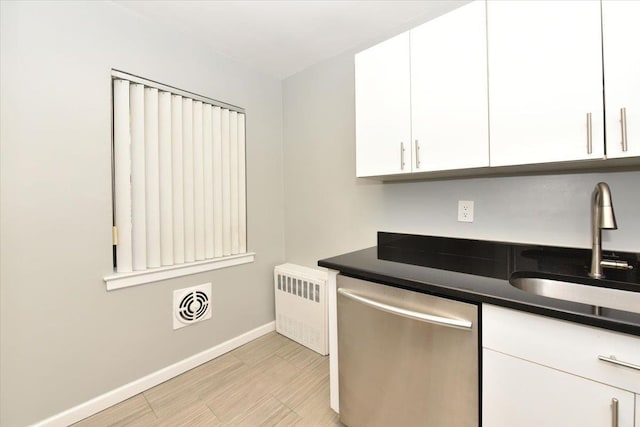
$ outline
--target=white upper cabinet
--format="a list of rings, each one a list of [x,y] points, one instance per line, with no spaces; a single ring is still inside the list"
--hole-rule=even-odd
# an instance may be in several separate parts
[[[553,168],[569,167],[569,162],[591,160],[588,165],[596,166],[601,159],[629,157],[640,159],[640,12],[640,1],[620,0],[550,0],[477,0],[360,53],[355,58],[356,145],[357,177],[398,175],[415,172],[434,172],[489,167],[534,165],[527,170],[546,169],[548,163],[557,163]]]
[[[431,171],[489,166],[486,25],[486,10],[484,1],[475,1],[411,30],[411,93],[413,156],[413,171]]]
[[[634,156],[640,156],[640,1],[627,1],[607,0],[602,2],[604,72],[605,86],[606,126],[606,141],[607,157],[612,158]]]
[[[411,172],[412,158],[411,148],[410,83],[409,33],[406,32],[357,54],[355,58],[355,95],[356,117],[356,173],[357,177],[395,174]]]
[[[500,166],[604,158],[603,102],[600,1],[509,1],[495,0],[487,3],[489,85],[491,142],[490,147],[490,166]]]

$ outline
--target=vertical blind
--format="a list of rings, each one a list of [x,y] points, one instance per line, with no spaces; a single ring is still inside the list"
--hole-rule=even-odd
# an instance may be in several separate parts
[[[213,259],[238,254],[246,253],[245,114],[237,111],[154,87],[120,78],[113,78],[114,223],[117,228],[116,271],[120,273]]]

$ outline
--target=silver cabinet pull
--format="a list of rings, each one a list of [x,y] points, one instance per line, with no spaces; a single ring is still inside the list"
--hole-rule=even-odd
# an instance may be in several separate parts
[[[614,398],[613,397],[611,402],[612,414],[612,427],[618,427],[619,425],[618,420],[619,416],[619,403],[618,399]]]
[[[402,141],[400,145],[401,163],[401,170],[404,170],[405,165],[404,154],[405,151],[403,142]]]
[[[620,109],[620,114],[621,132],[622,140],[621,138],[622,151],[625,152],[628,150],[627,139],[627,133],[626,112],[626,107],[625,109],[624,107]]]
[[[444,326],[468,330],[472,330],[472,322],[470,321],[447,318],[418,312],[393,306],[358,295],[349,290],[340,287],[336,292],[348,298],[376,309],[414,320]]]
[[[420,167],[420,149],[419,142],[416,138],[415,142],[415,146],[416,162],[416,168],[419,169]]]
[[[636,370],[640,370],[640,365],[633,364],[631,363],[618,360],[615,356],[611,355],[610,357],[600,355],[599,354],[598,359],[605,362],[621,366]]]
[[[592,154],[592,113],[587,113],[587,152],[588,154]]]

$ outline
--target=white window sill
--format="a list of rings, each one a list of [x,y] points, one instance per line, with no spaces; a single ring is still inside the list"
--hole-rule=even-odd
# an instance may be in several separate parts
[[[123,288],[189,275],[253,262],[255,257],[255,253],[251,252],[242,254],[234,255],[202,261],[198,261],[185,264],[150,269],[143,271],[137,271],[129,273],[117,273],[104,277],[104,282],[108,291]]]

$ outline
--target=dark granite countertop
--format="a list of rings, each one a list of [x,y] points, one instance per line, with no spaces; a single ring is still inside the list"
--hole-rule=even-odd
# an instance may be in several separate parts
[[[590,305],[576,303],[535,295],[513,287],[508,280],[512,273],[525,271],[537,273],[543,272],[559,277],[577,277],[593,285],[616,288],[640,292],[640,254],[604,252],[607,258],[624,260],[633,266],[633,270],[605,270],[606,280],[590,279],[587,275],[590,259],[590,250],[448,238],[379,232],[378,237],[378,246],[320,260],[317,265],[339,271],[344,275],[392,286],[473,303],[487,303],[640,336],[640,314],[610,309],[603,307],[600,315],[594,315]]]

